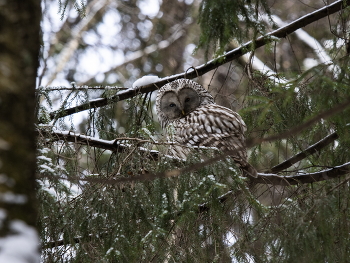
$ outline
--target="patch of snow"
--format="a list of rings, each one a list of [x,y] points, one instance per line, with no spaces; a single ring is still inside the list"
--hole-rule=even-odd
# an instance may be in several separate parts
[[[40,262],[39,245],[39,239],[37,231],[32,227],[28,225],[24,222],[20,220],[12,220],[10,223],[10,229],[14,234],[10,235],[0,238],[0,262],[13,263],[36,262]]]
[[[49,162],[52,162],[52,159],[42,155],[43,156],[37,156],[37,159]]]
[[[142,78],[138,79],[133,83],[132,88],[135,89],[138,87],[145,86],[152,83],[157,82],[161,80],[158,76],[154,76],[148,75],[150,76],[143,76]]]
[[[303,61],[304,68],[307,70],[318,65],[318,61],[316,59],[312,58],[305,58]]]
[[[41,168],[40,171],[42,173],[48,172],[54,174],[55,172],[55,170],[47,165],[46,164],[43,164],[39,165],[39,168]]]

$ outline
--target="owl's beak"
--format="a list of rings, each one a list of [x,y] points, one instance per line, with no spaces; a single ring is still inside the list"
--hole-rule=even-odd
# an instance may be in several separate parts
[[[184,110],[181,110],[182,115],[185,116],[185,114]]]

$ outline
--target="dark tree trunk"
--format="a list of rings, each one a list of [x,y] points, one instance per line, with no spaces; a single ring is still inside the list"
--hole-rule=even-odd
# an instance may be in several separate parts
[[[35,88],[40,46],[40,31],[41,9],[40,0],[11,0],[0,6],[0,123],[0,209],[6,213],[6,218],[1,226],[0,232],[1,236],[9,235],[10,222],[14,220],[20,220],[28,225],[35,226],[37,217],[37,208],[35,192],[36,149],[35,134]]]

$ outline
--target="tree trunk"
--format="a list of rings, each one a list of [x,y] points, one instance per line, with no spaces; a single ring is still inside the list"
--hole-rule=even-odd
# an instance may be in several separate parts
[[[22,252],[30,252],[21,246],[15,246],[10,252],[8,242],[15,242],[14,238],[32,237],[26,239],[27,244],[33,247],[33,240],[38,241],[38,236],[34,229],[37,217],[37,208],[35,190],[36,151],[35,128],[35,90],[37,69],[39,64],[38,59],[40,47],[40,31],[41,9],[40,0],[11,0],[0,3],[0,128],[0,235],[2,240],[0,247],[0,260],[10,260],[11,256],[19,258]],[[36,254],[24,255],[20,262],[34,262],[38,260],[37,243],[35,245]]]

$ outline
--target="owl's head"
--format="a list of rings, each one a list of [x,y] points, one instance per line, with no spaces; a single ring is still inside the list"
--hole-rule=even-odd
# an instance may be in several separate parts
[[[204,89],[201,85],[191,80],[187,79],[181,79],[170,82],[159,89],[156,101],[156,106],[158,118],[163,128],[171,121],[176,119],[183,118],[196,109],[201,106],[214,103],[214,99],[213,98],[208,91]]]

